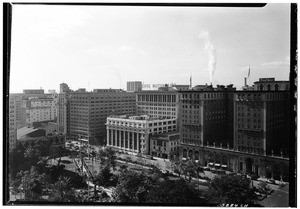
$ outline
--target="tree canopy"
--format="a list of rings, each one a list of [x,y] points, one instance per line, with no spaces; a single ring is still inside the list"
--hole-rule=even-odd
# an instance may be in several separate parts
[[[198,205],[205,204],[205,202],[201,197],[201,193],[197,191],[187,184],[187,182],[183,179],[175,180],[171,180],[167,179],[163,181],[159,183],[158,183],[152,187],[147,196],[146,201],[149,203],[154,203],[173,204]]]
[[[254,188],[251,188],[250,182],[252,181],[243,176],[237,175],[221,175],[223,176],[216,177],[213,179],[209,185],[209,190],[207,194],[208,199],[213,203],[218,204],[253,204],[256,199],[255,190]]]
[[[117,202],[128,203],[138,203],[145,202],[145,198],[150,187],[151,186],[150,181],[151,181],[147,176],[142,173],[138,173],[133,171],[127,170],[126,170],[120,174],[119,178],[119,182],[116,187],[112,195],[113,201]]]

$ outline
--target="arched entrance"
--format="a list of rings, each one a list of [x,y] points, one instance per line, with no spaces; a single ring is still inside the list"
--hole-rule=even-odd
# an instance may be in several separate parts
[[[187,150],[185,149],[183,149],[183,158],[187,158]]]
[[[190,150],[188,152],[188,157],[189,159],[193,159],[193,152],[194,151]]]
[[[245,161],[246,165],[246,171],[247,173],[251,173],[252,171],[253,160],[252,159],[248,157],[248,159],[247,157]]]
[[[200,160],[199,151],[195,151],[194,158],[194,160]]]

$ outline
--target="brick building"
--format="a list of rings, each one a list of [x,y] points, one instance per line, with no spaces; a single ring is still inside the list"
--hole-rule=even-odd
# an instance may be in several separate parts
[[[180,122],[180,129],[182,146],[189,145],[197,146],[212,145],[212,144],[219,145],[221,144],[227,147],[227,143],[231,147],[233,147],[233,110],[232,101],[234,89],[230,85],[226,88],[223,86],[219,86],[218,88],[214,89],[210,87],[187,91],[180,91],[181,95]]]
[[[187,159],[198,160],[205,166],[214,166],[217,168],[227,168],[231,170],[243,172],[253,172],[264,177],[281,179],[284,175],[285,180],[289,177],[284,170],[288,168],[290,119],[289,116],[289,92],[280,88],[258,91],[253,90],[235,91],[224,88],[214,88],[203,86],[198,86],[192,91],[181,91],[181,127],[180,131],[181,135],[181,156],[183,160]]]
[[[289,155],[289,139],[288,141],[289,133],[289,91],[241,91],[234,94],[234,119],[235,123],[234,128],[234,139],[235,149],[246,152],[251,152],[266,155],[275,155],[279,156],[284,155]]]

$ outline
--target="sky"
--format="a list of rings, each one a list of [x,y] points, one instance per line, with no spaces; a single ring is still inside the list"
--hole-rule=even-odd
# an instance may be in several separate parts
[[[126,81],[141,81],[145,84],[189,84],[191,75],[193,86],[206,84],[221,85],[233,84],[240,89],[250,70],[250,84],[262,77],[273,77],[277,80],[288,80],[289,76],[290,42],[290,5],[274,3],[261,8],[173,7],[165,7],[93,6],[21,5],[13,5],[11,48],[10,92],[16,93],[21,92],[25,89],[54,89],[59,90],[59,83],[67,83],[71,89],[85,88],[89,90],[100,88],[121,88],[126,90]]]

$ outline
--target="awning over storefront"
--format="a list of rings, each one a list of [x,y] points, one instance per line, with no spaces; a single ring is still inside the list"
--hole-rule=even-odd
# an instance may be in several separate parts
[[[186,160],[186,158],[182,158],[182,160]]]
[[[226,168],[228,166],[226,165],[222,165],[220,166]]]
[[[208,163],[208,165],[215,165],[212,163]]]
[[[215,164],[215,166],[219,167],[221,165],[219,164]]]

